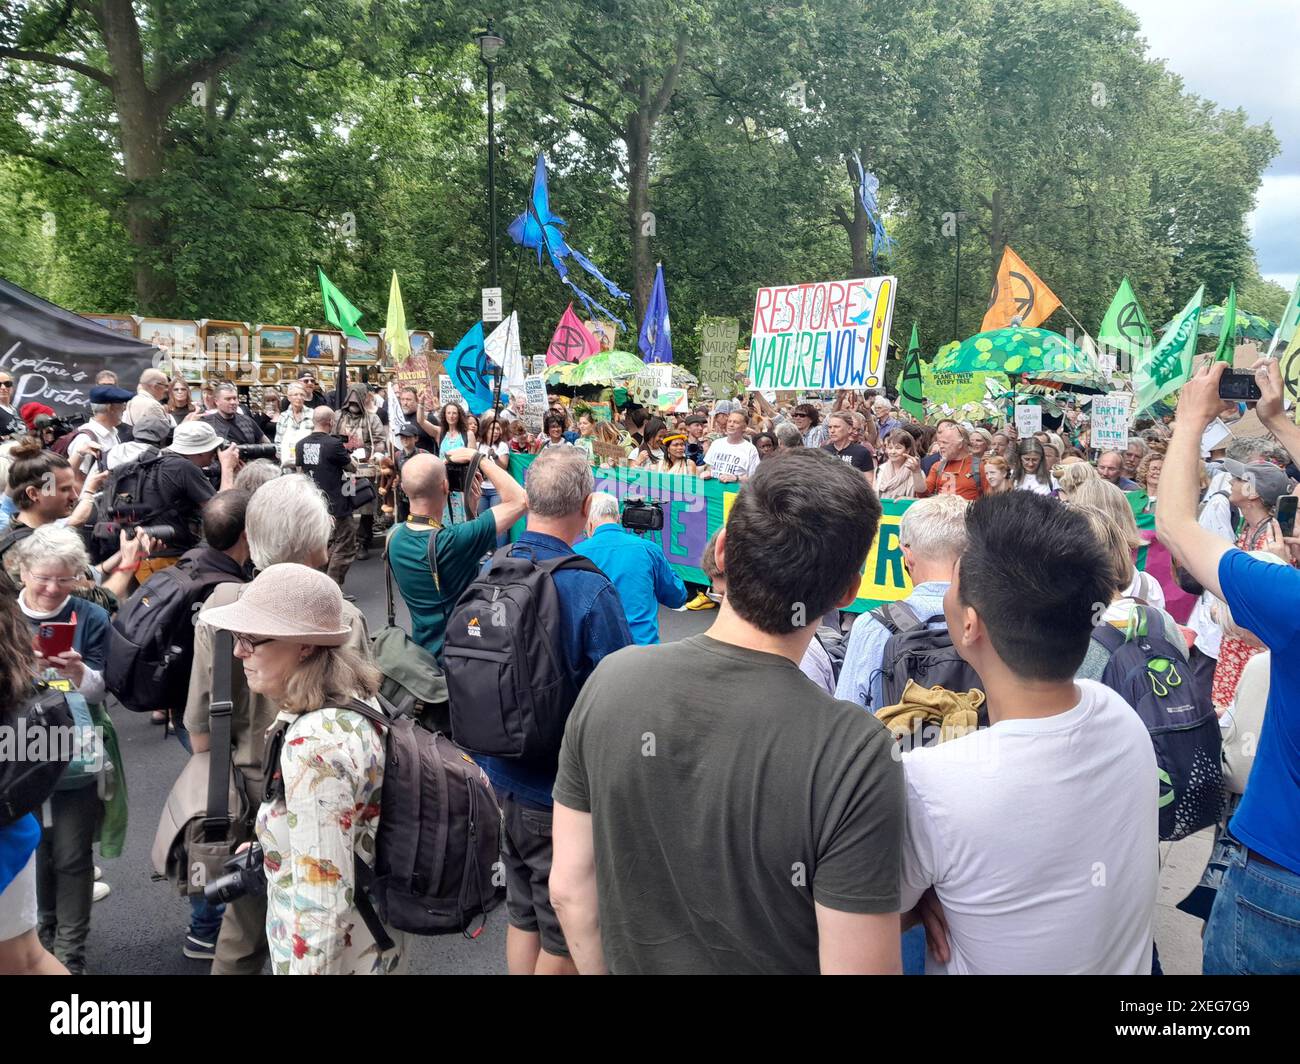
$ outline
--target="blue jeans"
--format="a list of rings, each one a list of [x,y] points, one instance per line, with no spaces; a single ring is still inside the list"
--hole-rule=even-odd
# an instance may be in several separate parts
[[[1300,974],[1300,875],[1263,862],[1249,855],[1245,847],[1239,844],[1231,849],[1227,870],[1217,893],[1204,936],[1203,974]]]
[[[215,943],[221,926],[225,908],[224,904],[209,903],[203,894],[190,895],[191,918],[188,933],[201,941]]]
[[[482,490],[480,501],[479,513],[483,513],[497,505],[500,499],[500,494],[494,489],[489,489],[485,484]],[[505,545],[508,540],[508,536],[500,532],[497,537],[497,547],[499,548]]]

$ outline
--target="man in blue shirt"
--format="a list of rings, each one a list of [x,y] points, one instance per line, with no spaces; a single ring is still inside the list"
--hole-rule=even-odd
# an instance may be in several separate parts
[[[558,770],[559,746],[538,759],[521,760],[479,757],[502,805],[508,913],[507,960],[510,974],[577,974],[550,899],[548,883],[552,858],[552,790]],[[512,556],[527,554],[538,562],[574,553],[572,545],[586,529],[594,479],[584,453],[574,447],[545,448],[530,466],[526,481],[528,513],[526,529],[510,551]],[[557,643],[578,691],[604,657],[634,642],[617,591],[606,576],[593,572],[561,569],[553,575],[562,618]]]
[[[918,500],[903,513],[899,529],[899,540],[907,570],[913,582],[913,592],[903,602],[921,622],[944,614],[943,599],[951,581],[954,567],[965,546],[965,518],[969,503],[959,495],[944,494]],[[835,693],[837,698],[855,702],[872,713],[883,706],[883,655],[891,632],[877,619],[869,614],[859,618],[850,631],[848,646]]]
[[[1156,517],[1158,536],[1184,568],[1207,589],[1227,602],[1235,622],[1255,635],[1271,652],[1269,693],[1264,720],[1246,792],[1228,827],[1235,846],[1206,927],[1203,954],[1204,974],[1300,973],[1300,762],[1300,616],[1295,607],[1300,598],[1300,571],[1255,560],[1197,523],[1200,438],[1222,408],[1217,389],[1226,364],[1217,363],[1199,370],[1181,391],[1175,426],[1162,473]],[[1262,397],[1255,408],[1260,420],[1296,460],[1300,460],[1300,429],[1284,416],[1281,372],[1277,360],[1262,360],[1254,369]],[[1280,544],[1280,531],[1269,538]]]
[[[592,560],[611,580],[621,600],[634,643],[639,646],[659,643],[658,604],[674,609],[683,605],[688,597],[685,585],[672,569],[658,544],[624,530],[621,525],[619,500],[609,493],[597,492],[592,495],[587,520],[587,539],[575,546],[574,551]]]

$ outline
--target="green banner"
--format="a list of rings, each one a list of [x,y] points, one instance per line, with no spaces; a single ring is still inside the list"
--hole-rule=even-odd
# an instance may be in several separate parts
[[[662,503],[665,519],[663,530],[648,534],[663,550],[671,566],[684,581],[703,585],[709,583],[698,563],[710,536],[724,525],[740,486],[688,476],[656,473],[638,468],[595,469],[596,490],[606,491],[621,499],[632,495]],[[904,566],[898,531],[901,516],[913,500],[882,500],[883,514],[876,540],[868,553],[858,597],[847,609],[851,612],[861,612],[908,596],[913,588]],[[510,473],[523,484],[534,456],[511,454]],[[511,538],[517,538],[525,526],[522,520],[512,529]]]

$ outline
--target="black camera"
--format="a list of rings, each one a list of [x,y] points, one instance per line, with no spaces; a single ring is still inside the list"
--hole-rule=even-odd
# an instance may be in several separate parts
[[[647,501],[639,497],[629,497],[625,500],[621,520],[622,527],[637,532],[660,531],[664,526],[664,513],[662,505],[656,501]]]
[[[276,444],[239,444],[228,441],[219,448],[224,450],[232,446],[236,448],[241,461],[246,463],[262,459],[278,460],[278,449]]]
[[[1255,402],[1262,398],[1262,394],[1255,379],[1253,371],[1247,370],[1229,370],[1223,373],[1219,383],[1219,398],[1229,401],[1240,401]]]
[[[222,864],[229,873],[204,886],[204,895],[209,903],[228,903],[246,896],[258,897],[266,894],[266,882],[262,847],[254,842],[246,851],[237,853]]]
[[[124,531],[128,540],[134,540],[137,536],[142,534],[165,543],[173,542],[178,535],[175,526],[162,524],[157,525],[126,525],[120,530]]]

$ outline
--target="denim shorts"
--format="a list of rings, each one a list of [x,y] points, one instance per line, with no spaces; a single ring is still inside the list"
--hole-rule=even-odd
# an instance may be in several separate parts
[[[503,850],[506,872],[508,922],[519,930],[540,934],[542,949],[549,954],[566,958],[569,953],[558,919],[550,903],[549,882],[553,854],[552,833],[553,810],[520,801],[507,795],[502,804],[505,834]]]

